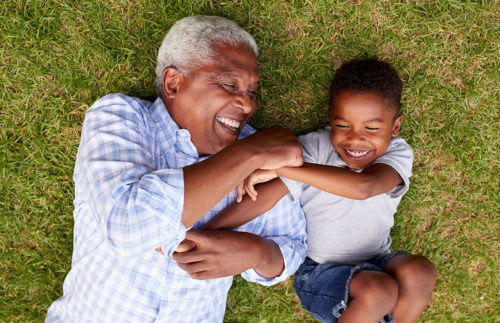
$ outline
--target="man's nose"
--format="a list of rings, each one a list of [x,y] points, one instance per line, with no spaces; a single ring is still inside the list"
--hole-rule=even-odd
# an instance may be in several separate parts
[[[236,98],[235,102],[235,106],[241,109],[245,114],[249,114],[254,112],[256,104],[255,105],[255,100],[251,94],[249,93],[239,93]]]

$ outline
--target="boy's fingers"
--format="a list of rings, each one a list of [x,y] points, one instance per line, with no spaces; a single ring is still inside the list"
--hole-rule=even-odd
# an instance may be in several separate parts
[[[238,183],[237,190],[237,197],[236,202],[239,203],[240,203],[242,199],[246,192],[244,185],[244,182],[243,182],[239,184]]]
[[[254,189],[253,185],[246,184],[246,191],[249,197],[254,201],[257,199],[257,195],[258,195],[256,190]]]
[[[254,201],[257,195],[257,191],[256,191],[254,186],[258,183],[257,178],[257,176],[251,176],[246,182],[245,188],[247,192],[252,198]]]

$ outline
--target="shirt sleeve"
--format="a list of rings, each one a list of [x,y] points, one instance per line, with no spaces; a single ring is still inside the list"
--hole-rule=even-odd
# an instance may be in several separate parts
[[[184,197],[183,169],[155,169],[154,142],[146,117],[147,109],[140,101],[118,95],[110,95],[99,100],[88,110],[82,129],[82,135],[75,168],[75,204],[82,200],[88,203],[100,230],[117,253],[123,256],[132,256],[162,245],[165,251],[170,253],[184,237],[186,230],[181,221]]]
[[[404,182],[387,193],[393,198],[401,197],[409,188],[409,179],[412,175],[413,151],[403,138],[396,137],[392,139],[386,152],[373,163],[379,163],[386,164],[394,168],[398,173]]]
[[[275,242],[279,247],[283,256],[285,267],[282,273],[278,277],[270,278],[263,277],[252,269],[246,271],[241,274],[243,278],[249,281],[256,282],[268,286],[285,280],[293,274],[303,262],[307,254],[306,239],[305,218],[298,202],[291,202],[289,198],[285,195],[272,209],[241,227],[241,231],[246,231],[260,235]]]

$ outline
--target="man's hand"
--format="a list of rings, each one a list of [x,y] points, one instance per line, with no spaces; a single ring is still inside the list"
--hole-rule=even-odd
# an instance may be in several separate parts
[[[251,268],[253,268],[262,275],[266,277],[272,277],[279,276],[284,268],[284,264],[281,252],[276,244],[271,241],[255,235],[243,232],[229,231],[202,231],[191,229],[186,234],[186,239],[190,240],[196,243],[197,247],[190,251],[179,253],[175,252],[171,257],[176,261],[178,266],[189,274],[191,278],[198,279],[211,279],[230,276],[239,274]]]
[[[192,250],[196,248],[196,243],[190,240],[189,240],[186,239],[182,241],[175,250],[175,252],[186,252]]]
[[[263,157],[262,160],[262,164],[257,168],[264,169],[275,169],[286,166],[301,166],[303,163],[302,149],[295,135],[289,130],[277,126],[257,132],[256,133],[242,140],[247,147]]]
[[[246,178],[242,183],[238,184],[237,189],[237,203],[241,202],[242,199],[245,194],[248,194],[250,198],[254,201],[257,199],[258,192],[255,190],[254,186],[260,183],[267,182],[279,176],[278,175],[276,170],[268,170],[260,169],[255,171]]]

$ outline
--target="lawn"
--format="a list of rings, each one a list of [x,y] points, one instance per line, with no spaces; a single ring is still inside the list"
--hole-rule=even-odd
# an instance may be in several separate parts
[[[11,0],[0,4],[0,322],[42,322],[48,306],[62,294],[62,282],[71,265],[73,221],[72,216],[73,184],[71,179],[83,118],[88,107],[99,97],[115,92],[144,97],[154,96],[154,69],[157,49],[170,26],[178,19],[193,14],[221,15],[234,20],[254,36],[260,48],[261,89],[258,95],[258,111],[250,123],[259,129],[280,123],[301,134],[326,125],[327,88],[335,67],[346,59],[373,56],[389,61],[398,69],[404,81],[403,105],[404,121],[402,135],[416,151],[412,185],[399,206],[393,231],[394,247],[425,255],[434,263],[439,273],[437,286],[430,305],[418,322],[498,322],[500,316],[499,279],[499,163],[498,108],[500,83],[499,60],[500,10],[496,1],[245,1],[101,1],[95,0],[71,1]],[[237,278],[229,296],[225,322],[296,322],[313,321],[301,308],[290,281],[271,287],[262,287]]]

